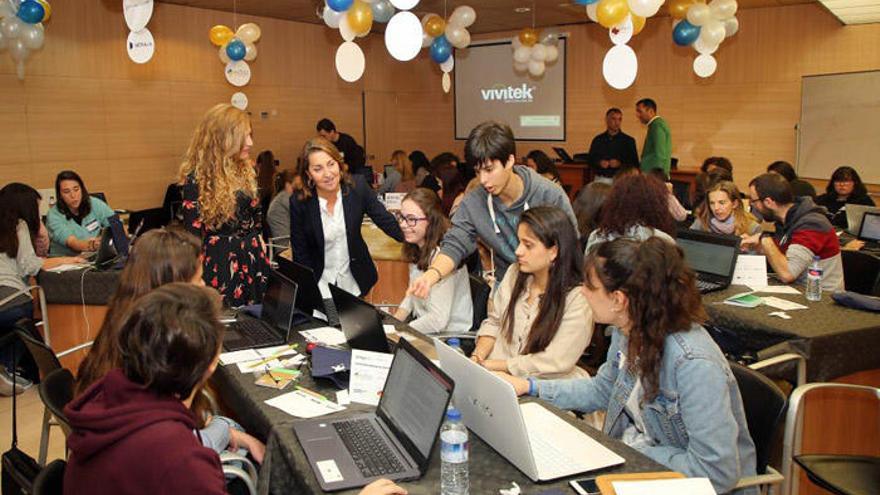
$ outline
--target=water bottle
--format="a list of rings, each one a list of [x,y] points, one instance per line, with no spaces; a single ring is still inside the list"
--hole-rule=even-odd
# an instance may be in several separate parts
[[[821,301],[821,283],[823,272],[819,264],[820,256],[814,256],[813,261],[808,270],[807,278],[806,299],[810,301]]]
[[[449,345],[452,349],[461,354],[466,356],[465,352],[464,351],[461,347],[460,339],[456,338],[449,338],[447,341],[447,345]]]
[[[440,433],[441,447],[441,495],[467,495],[469,490],[468,465],[468,432],[461,420],[461,412],[452,407],[447,410],[446,419],[441,427]]]

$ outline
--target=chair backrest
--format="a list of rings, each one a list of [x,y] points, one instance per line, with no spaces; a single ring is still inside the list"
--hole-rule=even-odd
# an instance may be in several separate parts
[[[880,295],[880,258],[863,252],[846,250],[841,251],[844,274],[845,286],[845,290],[867,295]]]
[[[40,471],[34,481],[33,488],[33,495],[61,495],[63,492],[63,482],[66,465],[66,461],[62,459],[55,459]]]
[[[758,474],[764,474],[770,456],[772,444],[786,411],[787,399],[784,393],[768,378],[759,372],[734,362],[730,362],[730,367],[737,381],[744,406],[748,428],[756,448],[756,470]]]
[[[488,299],[492,288],[481,278],[473,275],[469,275],[469,282],[473,307],[473,321],[471,330],[476,331],[487,317],[488,305]]]
[[[18,327],[15,332],[20,340],[23,342],[37,365],[41,376],[44,377],[50,373],[62,367],[54,351],[43,342],[34,338],[32,334],[25,329]]]
[[[39,386],[39,392],[41,399],[45,406],[57,420],[67,435],[70,431],[69,424],[64,413],[64,408],[73,398],[74,377],[70,371],[64,368],[60,368],[51,372],[43,378]]]

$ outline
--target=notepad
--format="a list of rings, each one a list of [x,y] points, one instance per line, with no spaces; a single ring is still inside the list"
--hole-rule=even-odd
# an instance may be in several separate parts
[[[313,329],[301,331],[299,332],[308,342],[319,343],[327,345],[343,345],[347,343],[346,337],[339,329],[332,327],[322,327]]]
[[[325,398],[320,398],[313,394],[302,390],[296,390],[265,401],[266,404],[279,409],[290,415],[302,418],[312,418],[344,410],[345,408],[336,403]]]
[[[236,351],[221,353],[220,358],[220,364],[225,365],[234,364],[251,361],[256,361],[278,354],[279,357],[289,357],[297,354],[297,350],[284,343],[283,345],[254,349],[245,349]],[[284,351],[281,355],[277,353]]]
[[[349,390],[349,401],[377,406],[394,356],[391,354],[360,350],[352,350]]]
[[[671,479],[636,481],[613,481],[612,485],[617,495],[680,495],[684,494],[691,495],[717,495],[708,478],[686,478],[684,479]]]

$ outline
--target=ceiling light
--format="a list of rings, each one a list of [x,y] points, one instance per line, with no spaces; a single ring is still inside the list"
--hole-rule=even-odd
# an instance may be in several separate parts
[[[514,9],[514,12],[520,14],[527,13],[531,11],[531,8],[529,7],[518,7]]]

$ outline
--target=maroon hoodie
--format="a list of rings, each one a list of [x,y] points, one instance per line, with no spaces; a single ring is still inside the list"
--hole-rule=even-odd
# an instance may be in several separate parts
[[[67,405],[65,413],[73,430],[67,441],[70,454],[65,473],[64,494],[151,494],[172,493],[176,495],[193,494],[225,494],[225,482],[218,456],[213,450],[203,447],[194,431],[196,427],[193,415],[179,400],[160,396],[140,385],[129,381],[119,369],[112,371]]]

